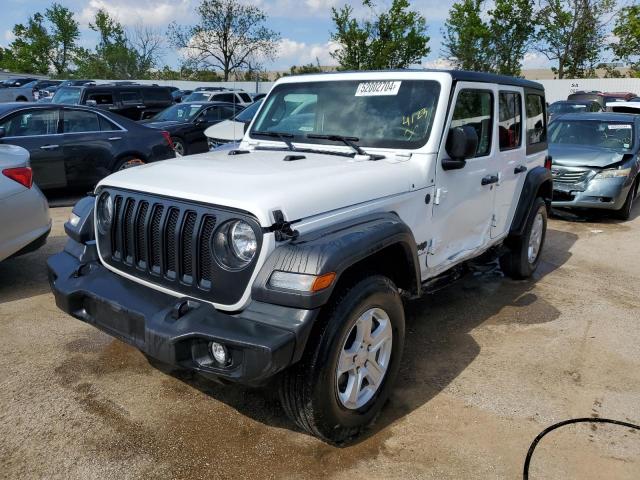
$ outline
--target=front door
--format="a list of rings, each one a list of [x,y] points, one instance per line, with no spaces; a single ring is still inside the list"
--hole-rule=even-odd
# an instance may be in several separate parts
[[[4,137],[0,139],[0,143],[18,145],[29,151],[30,157],[30,164],[33,171],[34,182],[42,189],[49,189],[67,187],[62,144],[62,136],[59,132],[59,107],[46,108],[28,109],[21,110],[0,121],[0,127],[4,127]]]
[[[497,179],[495,159],[495,99],[498,87],[488,84],[480,86],[476,83],[460,82],[456,86],[453,107],[450,112],[436,167],[436,192],[433,205],[433,223],[434,233],[427,257],[427,267],[436,271],[441,271],[458,262],[473,256],[489,243],[494,210],[495,186]],[[475,156],[467,159],[464,167],[456,170],[445,170],[442,166],[442,160],[449,158],[445,148],[446,135],[451,128],[469,126],[474,128],[479,138]]]

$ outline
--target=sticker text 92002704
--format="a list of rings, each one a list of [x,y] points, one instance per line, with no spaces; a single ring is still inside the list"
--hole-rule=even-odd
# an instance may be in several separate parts
[[[358,85],[355,95],[356,97],[361,96],[393,96],[397,95],[401,85],[402,81],[373,81],[369,82],[363,82]]]

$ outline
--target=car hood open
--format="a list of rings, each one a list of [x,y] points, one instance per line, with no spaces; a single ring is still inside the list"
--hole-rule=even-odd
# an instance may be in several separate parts
[[[407,192],[418,187],[416,180],[423,176],[413,162],[396,162],[392,159],[375,161],[357,160],[342,156],[296,152],[283,150],[273,151],[258,150],[247,154],[229,155],[225,152],[212,152],[149,164],[120,171],[102,180],[99,184],[239,209],[255,215],[264,227],[273,224],[271,212],[277,209],[282,210],[287,220],[293,221],[378,199]],[[285,160],[289,155],[303,156],[303,159]]]
[[[623,160],[625,154],[616,151],[611,149],[587,146],[571,145],[549,144],[549,154],[551,155],[553,164],[560,166],[605,168],[610,165],[615,164]]]

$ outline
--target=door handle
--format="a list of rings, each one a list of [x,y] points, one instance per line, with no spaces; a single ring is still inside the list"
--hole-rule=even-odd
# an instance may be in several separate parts
[[[520,165],[514,169],[514,174],[518,174],[523,173],[527,171],[527,167],[524,165]]]
[[[481,185],[485,186],[491,184],[498,183],[499,179],[498,175],[488,175],[484,177],[483,177],[481,181]]]
[[[45,145],[40,147],[41,150],[51,150],[59,148],[59,145]]]
[[[109,137],[108,140],[111,141],[117,141],[122,139],[122,137],[115,136],[113,137]]]
[[[144,109],[146,107],[143,105],[137,105],[136,108],[140,109]]]

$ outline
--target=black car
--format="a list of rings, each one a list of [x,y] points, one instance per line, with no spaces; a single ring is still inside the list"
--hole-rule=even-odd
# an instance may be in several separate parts
[[[60,87],[56,92],[51,103],[58,104],[66,104],[94,106],[124,116],[133,120],[140,120],[149,118],[175,103],[168,87],[153,85],[125,84],[103,84],[93,85]]]
[[[1,82],[0,83],[0,88],[21,87],[27,84],[36,80],[38,80],[34,78],[28,77],[22,77],[18,78],[13,78],[7,79]]]
[[[172,96],[175,102],[178,103],[182,102],[184,98],[185,98],[193,92],[193,90],[188,90],[178,89],[171,92]]]
[[[175,157],[168,133],[151,129],[122,117],[99,109],[85,107],[44,104],[6,103],[0,105],[0,143],[17,145],[29,150],[34,179],[41,189],[92,187],[101,179],[115,171],[137,165]]]
[[[183,155],[208,152],[208,143],[204,131],[210,126],[232,117],[242,110],[242,106],[224,102],[184,102],[168,108],[149,120],[143,123],[150,127],[169,131],[176,153]]]

